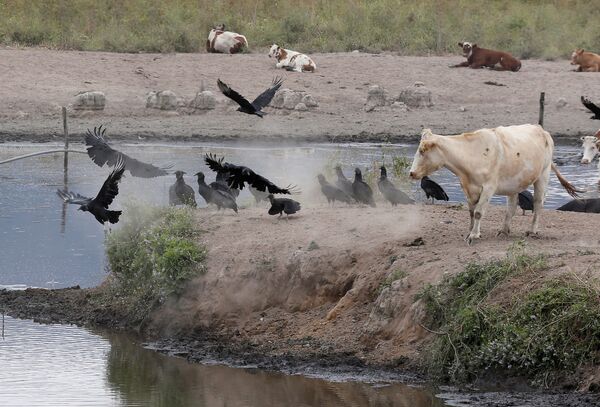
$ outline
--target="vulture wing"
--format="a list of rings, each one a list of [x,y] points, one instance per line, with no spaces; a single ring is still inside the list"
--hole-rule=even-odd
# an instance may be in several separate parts
[[[587,98],[583,96],[581,96],[581,101],[583,105],[595,115],[595,119],[600,119],[600,107],[599,107]]]
[[[65,202],[70,204],[87,205],[92,199],[81,195],[77,193],[63,191],[58,189],[57,191],[57,195]]]
[[[279,90],[283,83],[283,79],[279,77],[274,78],[271,86],[257,97],[252,103],[256,110],[260,110],[269,104],[278,90]]]
[[[237,92],[229,87],[229,86],[218,79],[217,83],[219,88],[224,95],[239,104],[243,109],[249,111],[253,111],[257,109],[253,106],[250,102]]]
[[[115,166],[113,170],[105,181],[102,187],[97,195],[93,201],[94,201],[106,209],[111,204],[118,193],[118,184],[123,174],[125,169],[125,165],[124,160],[121,159]]]

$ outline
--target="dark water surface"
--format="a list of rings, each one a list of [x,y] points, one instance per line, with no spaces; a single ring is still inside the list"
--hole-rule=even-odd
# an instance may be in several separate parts
[[[401,384],[372,384],[357,382],[337,382],[250,369],[231,368],[227,366],[191,364],[182,359],[166,356],[142,347],[131,337],[123,334],[109,334],[66,325],[42,325],[28,321],[6,317],[5,339],[0,339],[0,407],[25,406],[29,407],[46,406],[75,407],[90,406],[153,406],[176,407],[190,406],[207,407],[356,406],[440,407],[444,404],[425,389]]]
[[[87,287],[99,284],[105,278],[104,229],[91,215],[76,211],[77,206],[69,204],[63,217],[63,204],[54,192],[63,185],[63,155],[58,154],[25,159],[0,166],[0,245],[2,252],[0,259],[0,285],[20,285],[52,288],[76,285]],[[342,144],[311,144],[273,148],[256,145],[208,144],[145,145],[122,144],[115,147],[141,160],[159,165],[174,164],[174,169],[185,170],[187,183],[198,189],[193,174],[200,170],[206,173],[208,182],[214,180],[214,175],[204,164],[202,157],[207,151],[222,155],[232,162],[247,165],[283,186],[293,183],[299,185],[305,194],[296,198],[306,206],[307,195],[317,186],[316,174],[341,162],[347,176],[352,178],[355,165],[364,169],[384,159],[389,166],[391,156],[405,156],[412,160],[416,145]],[[127,204],[133,201],[166,204],[169,186],[173,183],[174,177],[169,176],[152,179],[143,179],[126,176],[120,187],[121,192],[113,204],[114,208],[127,210]],[[84,195],[95,196],[110,170],[96,166],[86,155],[70,154],[69,188]],[[599,175],[595,164],[585,166],[574,164],[559,167],[563,174],[578,186],[594,186]],[[15,156],[60,146],[49,144],[2,144],[0,148],[0,161]],[[431,176],[442,185],[453,201],[464,202],[464,196],[455,176],[444,169]],[[570,199],[552,174],[546,206],[553,209]],[[555,156],[573,156],[579,153],[579,147],[557,147]],[[416,183],[404,184],[403,188],[419,199],[423,197]],[[242,206],[253,201],[246,189],[238,200]],[[505,197],[495,197],[493,203],[505,203]],[[71,147],[84,150],[80,144]],[[203,200],[197,195],[198,203]]]

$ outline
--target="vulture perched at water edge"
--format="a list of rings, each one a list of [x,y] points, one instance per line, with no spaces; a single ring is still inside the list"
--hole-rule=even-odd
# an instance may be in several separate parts
[[[362,203],[375,207],[376,205],[374,201],[372,189],[367,183],[363,181],[362,176],[361,170],[357,167],[355,170],[355,177],[354,181],[352,185],[353,189],[353,196],[358,202]]]
[[[196,208],[197,204],[195,198],[195,193],[192,187],[186,184],[183,175],[187,173],[180,171],[176,171],[175,174],[176,178],[176,182],[170,187],[169,192],[169,204],[173,206],[176,205],[183,205],[181,204],[189,205]]]
[[[427,199],[432,198],[432,205],[434,202],[434,200],[441,200],[448,201],[449,197],[448,196],[441,186],[432,180],[427,176],[426,176],[421,179],[421,184],[420,182],[421,187],[426,194]]]
[[[399,204],[410,204],[415,202],[407,194],[397,188],[387,177],[387,171],[385,166],[380,166],[380,178],[378,182],[378,186],[380,191],[385,198],[390,202],[393,207]]]
[[[330,184],[325,178],[322,174],[318,174],[318,180],[321,187],[321,191],[326,198],[329,204],[330,202],[332,205],[337,201],[344,202],[350,204],[353,202],[352,197],[342,190]]]

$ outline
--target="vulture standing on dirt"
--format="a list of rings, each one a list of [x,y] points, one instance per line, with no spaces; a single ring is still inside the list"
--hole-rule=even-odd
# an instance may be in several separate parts
[[[397,188],[387,177],[387,171],[385,166],[380,166],[380,178],[378,182],[378,186],[380,191],[385,198],[390,202],[392,206],[396,206],[398,204],[410,204],[415,202],[409,196],[402,191]]]
[[[590,198],[588,199],[574,199],[563,205],[556,210],[563,211],[579,212],[590,213],[600,213],[600,198]]]
[[[236,110],[244,113],[258,116],[262,118],[266,113],[260,110],[265,107],[270,103],[274,96],[281,86],[283,82],[283,78],[275,78],[273,81],[271,86],[257,97],[254,101],[250,102],[237,92],[229,87],[229,86],[218,79],[217,83],[219,88],[224,95],[239,104],[241,106]]]
[[[114,167],[119,160],[123,159],[126,168],[133,177],[150,178],[168,175],[168,170],[171,166],[160,168],[150,164],[142,162],[112,148],[108,145],[104,137],[106,129],[100,126],[97,129],[95,126],[93,132],[88,129],[85,138],[88,156],[92,159],[94,163],[101,167],[106,164],[110,167]]]
[[[441,186],[432,180],[427,176],[426,176],[421,179],[421,187],[426,194],[427,200],[431,197],[433,205],[434,200],[439,200],[450,201],[448,196]]]
[[[125,164],[122,158],[117,161],[113,170],[103,184],[100,190],[95,198],[89,198],[76,193],[57,190],[57,194],[67,203],[81,205],[78,209],[85,212],[89,212],[95,217],[97,221],[103,224],[107,221],[113,224],[118,222],[122,211],[117,211],[107,210],[118,193],[118,184],[122,176],[125,169]]]
[[[301,209],[300,203],[294,200],[287,198],[275,198],[272,194],[268,194],[268,198],[271,204],[271,207],[268,212],[269,215],[275,215],[279,214],[279,219],[284,212],[289,219],[289,215],[290,215],[295,213]]]
[[[169,189],[169,204],[173,206],[176,205],[180,205],[184,204],[196,207],[197,205],[195,198],[195,193],[192,187],[186,184],[183,175],[186,173],[182,171],[176,171],[175,174],[176,178],[176,182]]]
[[[530,191],[526,190],[524,190],[518,194],[518,203],[519,207],[523,210],[523,215],[525,215],[525,211],[528,210],[534,211],[534,205],[533,207],[534,200],[533,196]]]
[[[228,187],[243,190],[245,182],[259,191],[263,192],[267,191],[272,194],[290,194],[295,193],[295,186],[290,185],[285,188],[280,188],[267,179],[256,173],[248,167],[231,164],[223,161],[223,157],[219,159],[211,154],[207,154],[205,157],[205,161],[209,168],[217,173],[221,172],[230,174],[226,180]]]
[[[348,195],[352,197],[354,197],[353,187],[352,186],[352,182],[347,179],[343,173],[342,169],[339,165],[335,167],[335,171],[337,176],[336,186],[343,191]]]
[[[362,180],[362,174],[360,169],[356,167],[355,172],[355,177],[354,181],[352,185],[353,189],[353,196],[358,202],[370,205],[371,207],[375,207],[376,205],[374,201],[373,194],[372,190],[369,185]]]
[[[216,189],[211,186],[218,183],[211,183],[210,187],[205,181],[205,176],[203,172],[196,173],[199,189],[199,193],[208,204],[215,204],[219,210],[223,208],[233,209],[232,210],[237,213],[238,209],[235,199],[230,192],[227,192],[221,189]]]
[[[591,118],[591,119],[600,120],[600,107],[593,103],[587,98],[583,96],[581,96],[581,101],[584,106],[594,114]]]
[[[221,172],[217,173],[216,180],[210,184],[211,188],[221,190],[228,193],[234,197],[234,199],[238,197],[240,192],[239,189],[234,189],[230,188],[227,184],[227,179],[230,174]]]
[[[330,184],[325,178],[322,174],[318,174],[318,180],[321,187],[321,191],[325,196],[328,202],[333,205],[336,201],[344,202],[350,204],[353,202],[352,197],[342,190]]]

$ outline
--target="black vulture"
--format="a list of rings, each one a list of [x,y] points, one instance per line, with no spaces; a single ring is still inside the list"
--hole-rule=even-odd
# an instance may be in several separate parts
[[[355,177],[354,181],[352,185],[353,189],[353,196],[358,202],[370,205],[371,207],[375,207],[376,205],[374,201],[373,194],[372,190],[369,185],[362,180],[362,174],[360,169],[356,167],[355,172]]]
[[[213,184],[224,185],[217,182],[211,183],[210,186],[206,184],[204,172],[196,173],[199,188],[199,192],[207,204],[215,204],[219,210],[222,208],[226,208],[234,210],[237,214],[238,208],[235,199],[231,193],[221,189],[217,189],[212,187]]]
[[[259,191],[263,192],[267,191],[272,194],[291,194],[296,192],[294,186],[290,185],[285,188],[280,188],[267,179],[256,173],[248,167],[231,164],[223,161],[223,158],[217,159],[217,157],[210,154],[205,155],[205,161],[209,168],[217,173],[221,172],[228,173],[227,184],[230,188],[243,189],[245,183],[247,183]]]
[[[248,187],[250,192],[253,196],[257,205],[259,202],[264,201],[268,200],[269,191],[260,191],[254,188],[250,185]]]
[[[349,204],[353,202],[353,198],[345,192],[339,188],[335,187],[328,182],[322,174],[318,174],[318,180],[321,187],[321,191],[325,196],[328,202],[334,204],[336,200],[342,202],[348,203]]]
[[[270,103],[274,96],[281,86],[283,82],[283,78],[274,78],[271,86],[257,97],[254,101],[250,102],[237,92],[229,87],[229,86],[218,79],[217,83],[219,88],[224,95],[239,104],[241,106],[236,110],[244,113],[256,115],[262,118],[265,113],[261,109],[265,107]]]
[[[150,178],[166,175],[171,166],[160,168],[153,165],[142,162],[112,148],[108,145],[104,137],[107,128],[99,127],[94,127],[93,132],[88,128],[85,138],[88,156],[92,159],[94,163],[101,167],[106,164],[110,167],[114,167],[121,157],[125,161],[125,168],[135,177]]]
[[[600,213],[600,198],[589,198],[587,199],[574,199],[563,205],[556,210],[563,211],[579,212],[592,213]]]
[[[600,120],[600,107],[599,107],[587,98],[583,96],[581,96],[581,101],[584,106],[594,114],[591,118],[592,119]]]
[[[195,193],[192,187],[186,184],[183,175],[187,173],[181,171],[176,171],[175,174],[176,178],[176,182],[170,187],[169,192],[169,205],[180,205],[184,204],[196,207],[197,205],[195,198]]]
[[[525,211],[528,210],[534,211],[534,198],[530,191],[526,190],[524,190],[518,194],[518,203],[519,207],[523,210],[523,215],[525,215]]]
[[[229,175],[228,173],[219,172],[217,173],[216,180],[210,184],[211,188],[221,190],[228,193],[234,197],[234,199],[238,197],[240,193],[239,189],[234,189],[230,188],[227,184],[227,179]]]
[[[118,184],[122,176],[125,169],[125,164],[123,159],[119,159],[116,163],[113,170],[106,179],[96,197],[92,199],[75,193],[57,190],[57,194],[67,203],[80,205],[79,210],[93,214],[97,221],[103,224],[107,221],[113,224],[117,223],[122,211],[117,211],[107,210],[118,193]]]
[[[275,215],[279,214],[280,218],[284,212],[288,218],[290,214],[293,214],[301,209],[300,203],[294,200],[287,198],[275,198],[272,194],[268,194],[268,198],[271,204],[271,207],[268,212],[269,215]]]
[[[379,189],[383,196],[394,206],[398,204],[410,204],[415,202],[407,194],[397,188],[387,177],[387,171],[384,165],[379,168],[381,172],[380,177],[378,184]]]
[[[342,171],[341,165],[340,167],[339,165],[335,167],[335,171],[337,176],[336,186],[343,191],[348,195],[354,198],[354,194],[352,184],[352,182],[346,178]]]
[[[427,176],[426,176],[421,179],[421,188],[425,191],[427,199],[431,198],[433,204],[435,200],[441,200],[448,201],[449,197],[439,184],[438,184],[432,180]]]

